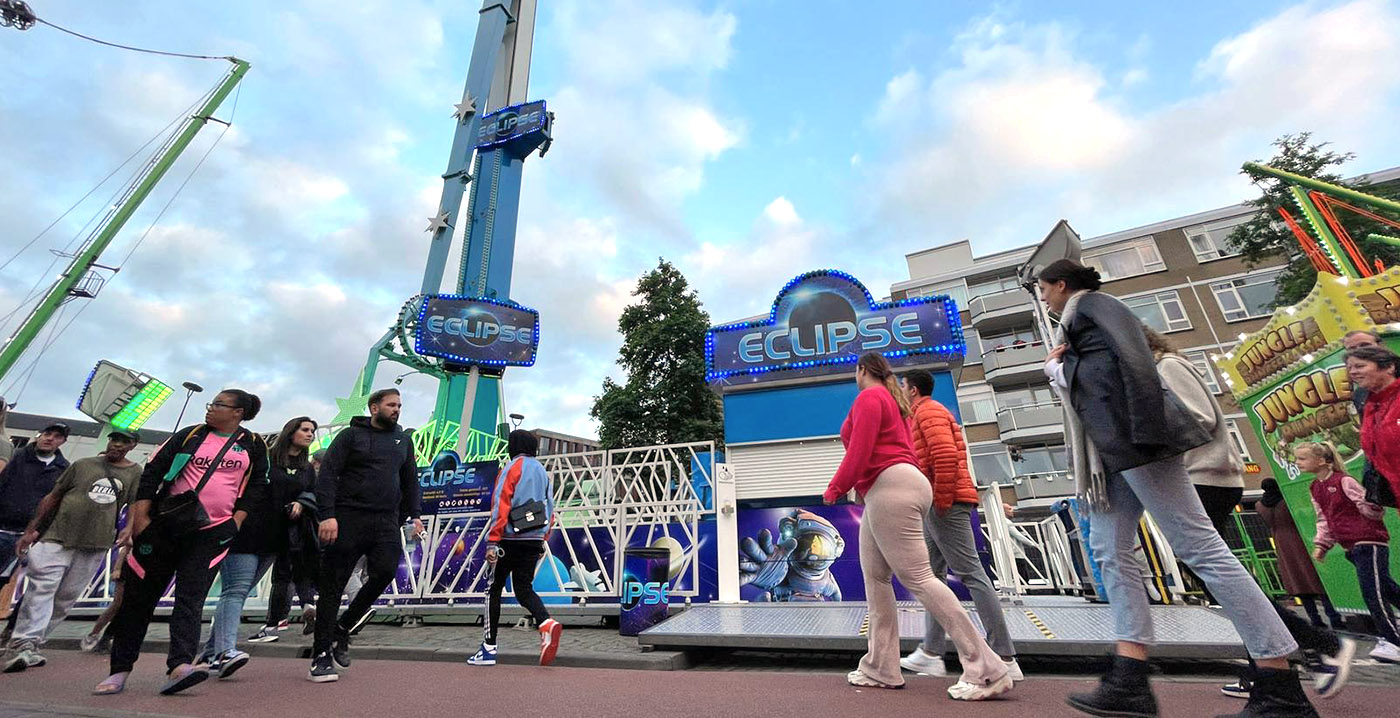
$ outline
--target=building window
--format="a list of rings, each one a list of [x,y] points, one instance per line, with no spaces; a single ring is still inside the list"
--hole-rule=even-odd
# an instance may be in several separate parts
[[[1105,282],[1163,270],[1167,268],[1159,253],[1153,238],[1149,236],[1114,246],[1110,249],[1094,251],[1083,256],[1083,263],[1098,270]]]
[[[1229,244],[1227,239],[1239,225],[1249,222],[1253,217],[1245,216],[1231,218],[1187,228],[1185,233],[1198,262],[1202,263],[1222,258],[1239,255],[1240,251]]]
[[[1271,316],[1277,292],[1276,280],[1284,272],[1283,268],[1224,282],[1214,283],[1210,286],[1226,320],[1231,322]]]
[[[1245,461],[1253,461],[1239,425],[1239,419],[1228,420],[1227,431],[1231,439]]]
[[[1066,447],[1063,444],[1027,447],[1020,448],[1020,460],[1015,462],[1015,472],[1017,476],[1050,474],[1049,473],[1068,472],[1069,467]]]
[[[969,446],[970,466],[975,483],[979,486],[986,486],[1010,483],[1013,476],[1012,463],[1004,445],[998,442],[988,444]]]
[[[966,352],[966,356],[974,359],[980,357],[984,351],[981,342],[979,333],[974,329],[968,326],[964,326],[963,331],[965,342],[967,347]]]
[[[999,408],[1003,410],[1016,407],[1041,405],[1054,403],[1055,395],[1048,382],[1037,385],[1023,385],[999,389],[995,394],[996,402]]]
[[[981,280],[975,284],[969,285],[968,290],[969,298],[999,293],[1020,288],[1019,281],[1016,275]]]
[[[987,423],[996,421],[996,405],[993,399],[993,393],[990,387],[982,386],[975,389],[959,391],[959,410],[963,424]]]
[[[1184,356],[1194,365],[1212,394],[1221,394],[1221,389],[1213,367],[1205,351],[1196,350],[1183,352]]]
[[[1039,341],[1039,337],[1033,325],[1023,325],[1022,327],[996,331],[993,333],[982,335],[981,340],[986,351],[1026,344]]]
[[[548,454],[550,451],[550,439],[547,437],[541,437],[539,444],[539,450],[541,454]]]
[[[1184,307],[1176,290],[1148,295],[1128,298],[1122,300],[1138,317],[1146,325],[1159,332],[1165,333],[1190,329],[1192,325],[1185,312]]]

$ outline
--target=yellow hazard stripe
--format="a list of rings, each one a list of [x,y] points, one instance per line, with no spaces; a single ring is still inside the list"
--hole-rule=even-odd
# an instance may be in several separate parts
[[[868,610],[864,617],[859,631],[859,635],[868,638],[870,619]]]
[[[1037,629],[1048,639],[1057,641],[1057,637],[1037,615],[1032,611],[1027,609],[1023,609],[1024,613]]]

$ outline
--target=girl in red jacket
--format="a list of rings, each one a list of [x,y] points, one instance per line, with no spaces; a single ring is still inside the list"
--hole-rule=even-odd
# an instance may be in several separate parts
[[[1348,474],[1334,447],[1326,443],[1304,443],[1294,449],[1295,463],[1302,472],[1315,474],[1310,491],[1317,519],[1313,558],[1320,563],[1334,545],[1340,545],[1356,569],[1361,593],[1381,637],[1370,657],[1385,662],[1400,663],[1400,638],[1386,608],[1386,603],[1400,608],[1400,588],[1389,574],[1389,535],[1382,521],[1383,509],[1366,501],[1362,486]]]
[[[891,578],[893,574],[945,628],[957,648],[963,670],[960,680],[947,691],[956,700],[985,700],[1009,691],[1013,687],[1008,668],[986,643],[953,592],[933,575],[924,542],[923,519],[932,505],[933,487],[917,466],[907,422],[911,411],[888,362],[879,353],[866,353],[857,364],[856,378],[860,391],[840,431],[846,453],[823,498],[828,506],[854,488],[865,506],[860,529],[860,559],[869,613],[868,652],[847,678],[850,685],[902,689],[898,618]]]

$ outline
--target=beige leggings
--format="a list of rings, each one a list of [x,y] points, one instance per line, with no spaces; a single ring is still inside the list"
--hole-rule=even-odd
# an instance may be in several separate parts
[[[864,498],[865,508],[861,522],[859,552],[869,613],[868,652],[860,661],[859,668],[865,675],[888,685],[902,685],[904,681],[900,667],[900,641],[897,610],[891,578],[894,574],[945,630],[957,649],[963,669],[961,680],[978,685],[987,685],[1006,675],[1007,667],[989,647],[951,589],[932,574],[924,538],[923,519],[932,504],[931,484],[915,466],[899,463],[883,471]]]

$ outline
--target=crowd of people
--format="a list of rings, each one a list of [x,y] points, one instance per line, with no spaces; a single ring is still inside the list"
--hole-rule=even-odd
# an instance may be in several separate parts
[[[78,599],[115,544],[120,550],[114,600],[81,643],[87,651],[110,647],[110,672],[94,692],[121,694],[139,655],[157,605],[173,584],[165,694],[179,693],[214,676],[227,679],[251,659],[236,646],[246,600],[265,574],[273,572],[267,615],[251,642],[275,641],[288,626],[294,589],[307,633],[314,633],[309,681],[333,682],[351,665],[350,642],[397,573],[403,542],[423,534],[413,439],[398,424],[402,402],[397,389],[380,390],[323,452],[311,453],[319,425],[306,415],[290,419],[270,443],[243,426],[261,411],[258,396],[228,388],[207,405],[204,423],[175,431],[142,467],[126,457],[141,440],[136,431],[113,430],[102,454],[70,463],[60,451],[71,429],[55,421],[17,452],[0,443],[0,585],[12,579],[21,560],[29,582],[10,625],[5,673],[44,666],[41,646]],[[1367,465],[1360,480],[1350,475],[1335,445],[1308,441],[1289,448],[1297,470],[1313,476],[1309,490],[1317,527],[1309,553],[1276,479],[1265,479],[1257,512],[1273,530],[1283,587],[1306,609],[1306,620],[1268,597],[1226,544],[1229,520],[1242,498],[1244,463],[1213,393],[1193,364],[1117,299],[1101,292],[1098,272],[1068,259],[1046,266],[1037,279],[1042,300],[1059,323],[1044,370],[1066,408],[1066,439],[1075,487],[1092,525],[1090,542],[1110,607],[1116,643],[1108,669],[1093,692],[1071,695],[1070,706],[1096,716],[1157,716],[1148,653],[1156,638],[1137,550],[1139,520],[1148,511],[1181,561],[1235,626],[1251,658],[1245,675],[1222,691],[1248,700],[1238,717],[1304,718],[1317,715],[1291,659],[1299,655],[1320,698],[1335,696],[1347,682],[1358,642],[1335,632],[1344,622],[1327,598],[1316,565],[1338,546],[1353,566],[1378,639],[1370,657],[1400,664],[1399,587],[1391,575],[1385,512],[1400,494],[1400,360],[1371,331],[1353,331],[1343,340]],[[855,365],[859,392],[839,432],[846,453],[822,498],[829,505],[846,498],[862,504],[859,558],[869,610],[868,649],[846,681],[861,687],[903,688],[903,670],[946,676],[945,651],[950,640],[962,669],[948,696],[965,702],[998,698],[1024,679],[996,592],[978,556],[973,518],[980,502],[968,470],[967,444],[954,414],[933,399],[934,377],[925,370],[898,376],[883,355],[868,352]],[[552,662],[563,633],[531,585],[554,521],[553,491],[533,434],[517,430],[508,435],[508,459],[495,484],[484,554],[492,569],[483,640],[469,665],[495,665],[501,598],[507,580],[540,631],[540,664]],[[915,652],[900,658],[895,576],[926,610],[926,636]],[[980,631],[945,580],[951,571],[971,594],[984,630]],[[216,576],[222,582],[209,635],[201,642],[202,609]]]
[[[115,545],[119,553],[111,572],[116,588],[112,602],[80,646],[110,652],[109,675],[93,689],[99,696],[122,693],[139,656],[158,604],[170,589],[169,644],[162,695],[177,694],[216,676],[227,679],[247,664],[251,656],[237,647],[245,602],[269,570],[273,577],[265,623],[249,641],[270,642],[288,627],[294,589],[308,634],[315,632],[309,681],[332,682],[351,665],[350,638],[371,618],[373,606],[396,576],[404,542],[423,535],[413,438],[400,426],[401,396],[394,388],[369,395],[367,416],[355,417],[322,452],[310,453],[319,425],[306,415],[289,420],[270,443],[243,425],[259,415],[261,399],[241,389],[225,389],[206,406],[205,422],[175,431],[141,466],[126,457],[142,440],[137,430],[111,430],[104,453],[69,463],[59,450],[72,432],[66,424],[53,423],[20,450],[5,453],[0,474],[0,556],[6,557],[3,582],[11,581],[22,563],[27,583],[6,639],[3,672],[14,673],[42,667],[48,660],[39,650],[84,592]],[[530,586],[554,518],[548,475],[534,458],[539,444],[530,432],[514,431],[507,444],[511,458],[496,486],[486,556],[494,567],[486,637],[473,665],[493,665],[501,592],[508,577],[540,626],[542,665],[552,662],[562,634]],[[203,608],[216,576],[221,582],[212,624],[201,642]],[[517,520],[515,508],[539,502],[529,521]],[[348,583],[362,571],[363,577],[341,610]]]
[[[1248,700],[1238,717],[1306,718],[1317,715],[1290,660],[1297,655],[1312,674],[1314,690],[1323,699],[1338,694],[1348,679],[1357,641],[1327,629],[1316,609],[1319,602],[1338,629],[1342,617],[1327,600],[1314,564],[1338,544],[1354,566],[1378,635],[1372,658],[1400,664],[1389,606],[1400,607],[1400,590],[1389,574],[1388,535],[1380,518],[1400,491],[1400,386],[1396,379],[1397,358],[1372,331],[1352,332],[1344,340],[1348,373],[1355,387],[1368,465],[1364,485],[1348,475],[1335,447],[1321,442],[1292,447],[1295,466],[1315,477],[1310,490],[1318,520],[1313,556],[1308,557],[1276,481],[1266,480],[1259,511],[1278,533],[1284,585],[1305,605],[1308,621],[1270,599],[1224,541],[1229,521],[1244,492],[1244,463],[1213,392],[1193,365],[1116,298],[1100,292],[1099,272],[1069,259],[1046,266],[1037,279],[1040,297],[1059,324],[1044,370],[1066,411],[1067,448],[1077,493],[1090,517],[1090,545],[1112,610],[1116,643],[1108,670],[1094,692],[1072,695],[1068,704],[1089,716],[1157,717],[1148,653],[1156,638],[1137,550],[1139,520],[1148,510],[1178,558],[1203,585],[1205,595],[1233,622],[1251,657],[1245,675],[1222,691]],[[897,377],[883,356],[862,355],[855,370],[859,392],[839,434],[847,451],[823,498],[829,505],[845,496],[863,504],[860,557],[869,608],[868,651],[846,680],[856,686],[899,688],[905,684],[899,669],[944,676],[945,629],[955,646],[963,672],[948,692],[956,700],[984,700],[1006,694],[1022,676],[996,599],[973,547],[971,516],[979,502],[967,473],[966,445],[952,413],[932,399],[932,375],[921,370]],[[898,660],[899,635],[891,575],[896,575],[927,610],[927,635],[915,652]],[[943,580],[950,570],[967,586],[985,628],[985,640]]]

